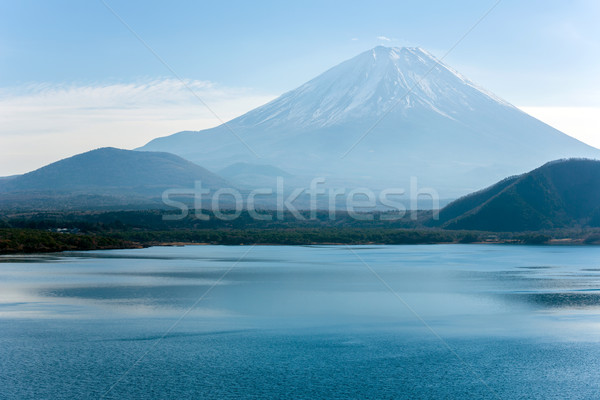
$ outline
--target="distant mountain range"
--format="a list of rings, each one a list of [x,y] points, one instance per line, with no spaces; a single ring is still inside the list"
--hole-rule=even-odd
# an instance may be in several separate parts
[[[152,203],[160,200],[163,191],[172,188],[193,188],[196,181],[201,181],[204,188],[217,189],[223,187],[231,187],[230,183],[204,168],[173,154],[161,152],[143,152],[110,148],[101,148],[58,161],[31,172],[0,181],[0,206],[11,204],[17,207],[21,204],[37,204],[42,207],[49,204],[55,206],[88,205],[93,208],[99,205],[107,205],[141,203]]]
[[[39,210],[124,208],[165,208],[161,198],[164,190],[173,188],[192,189],[197,181],[201,181],[203,188],[210,189],[213,194],[217,189],[233,187],[228,181],[201,167],[170,153],[132,151],[112,148],[102,148],[68,158],[23,175],[0,179],[0,209]],[[487,188],[463,197],[449,204],[440,211],[438,220],[429,220],[425,225],[453,230],[471,230],[505,232],[516,232],[574,228],[600,227],[600,160],[570,159],[550,162],[530,172],[504,179]],[[245,183],[244,172],[270,180],[278,176],[287,176],[285,172],[268,166],[238,164],[219,171],[224,175]],[[275,202],[274,198],[264,199],[259,208],[273,209]],[[296,205],[300,208],[306,208],[308,201],[305,197]],[[233,205],[227,202],[226,208]],[[209,202],[202,207],[210,206]]]
[[[573,159],[551,162],[526,174],[508,178],[490,187],[457,200],[440,211],[440,220],[434,224],[449,229],[456,229],[511,232],[561,228],[588,227],[600,227],[600,161],[579,159]]]
[[[372,189],[403,188],[410,192],[410,177],[418,177],[418,188],[430,187],[437,190],[442,199],[455,198],[491,184],[506,176],[520,174],[554,159],[573,157],[600,158],[600,150],[591,147],[533,118],[476,85],[422,49],[376,47],[336,66],[296,89],[223,125],[200,132],[183,132],[154,140],[137,151],[104,148],[73,156],[23,175],[0,178],[0,208],[93,208],[134,204],[163,208],[161,196],[165,189],[179,188],[191,189],[197,180],[210,190],[235,187],[250,193],[252,189],[275,186],[278,177],[284,178],[286,195],[306,186],[312,178],[325,177],[328,188],[343,186],[347,193],[358,186]],[[527,174],[506,179],[481,191],[462,198],[443,209],[438,225],[450,229],[525,230],[596,224],[599,187],[596,160],[572,160],[548,164]],[[263,208],[273,208],[281,200],[274,194],[260,197],[256,204]],[[310,197],[305,193],[298,197],[298,208],[308,208]],[[323,198],[318,207],[331,207],[331,199]],[[347,204],[334,199],[334,207]]]
[[[334,67],[296,89],[221,126],[197,132],[186,131],[153,140],[138,150],[171,152],[216,171],[235,163],[268,164],[307,179],[319,176],[328,177],[328,183],[350,187],[365,186],[375,189],[390,187],[407,187],[410,176],[418,177],[421,186],[432,186],[444,197],[457,197],[486,186],[506,176],[525,172],[554,159],[573,157],[600,158],[600,150],[591,147],[539,121],[475,84],[421,48],[376,47]]]

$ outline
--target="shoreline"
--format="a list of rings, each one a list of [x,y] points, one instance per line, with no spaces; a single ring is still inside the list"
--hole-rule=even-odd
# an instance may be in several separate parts
[[[600,244],[600,234],[593,232],[582,232],[554,231],[515,233],[501,233],[470,231],[453,231],[432,229],[327,228],[243,229],[129,230],[112,230],[105,232],[90,232],[66,233],[37,229],[15,228],[1,228],[0,233],[0,255],[33,254],[43,254],[67,251],[78,251],[146,248],[155,246],[168,247],[220,245],[229,246],[331,246],[455,244],[495,244],[561,246],[591,246]]]
[[[74,248],[57,250],[37,251],[28,251],[24,252],[20,251],[0,252],[0,258],[7,256],[29,255],[42,254],[54,254],[74,251],[79,252],[110,250],[126,250],[143,249],[153,247],[175,247],[198,246],[226,246],[230,247],[247,246],[285,246],[294,247],[317,246],[393,246],[458,245],[504,245],[527,246],[538,246],[553,247],[564,246],[591,247],[600,245],[596,243],[591,244],[579,239],[570,239],[568,240],[560,239],[558,240],[553,240],[547,243],[539,244],[534,244],[522,243],[511,241],[494,241],[463,243],[458,242],[412,243],[396,244],[371,242],[347,243],[318,242],[302,244],[262,243],[248,243],[234,244],[212,243],[180,242],[175,242],[153,243],[145,245],[138,244],[133,246],[113,247],[92,248],[80,249]]]

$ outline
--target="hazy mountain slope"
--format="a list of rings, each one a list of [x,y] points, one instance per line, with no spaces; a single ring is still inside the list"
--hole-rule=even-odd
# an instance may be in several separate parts
[[[436,221],[431,225],[438,225],[443,224],[462,215],[467,213],[472,210],[485,203],[519,179],[519,176],[514,176],[505,179],[483,190],[465,196],[460,199],[449,204],[440,212],[438,221]]]
[[[238,176],[241,174],[250,174],[266,176],[271,177],[290,177],[291,175],[284,171],[279,168],[269,165],[261,164],[253,164],[240,162],[228,166],[218,171],[219,176],[226,177],[233,177]]]
[[[288,184],[292,175],[274,166],[263,164],[255,164],[240,162],[228,166],[216,172],[218,175],[237,185],[245,187],[272,187],[276,186],[277,178],[287,178]]]
[[[140,150],[169,151],[216,170],[237,162],[272,164],[295,175],[322,176],[351,186],[364,185],[374,188],[406,185],[410,176],[417,176],[421,185],[432,186],[441,192],[442,197],[466,193],[510,175],[524,172],[553,159],[569,157],[600,158],[600,151],[584,144],[537,120],[479,87],[422,49],[376,47],[336,66],[296,89],[219,127],[198,132],[183,132],[153,140]]]
[[[132,193],[158,195],[167,188],[193,188],[195,180],[200,180],[205,187],[213,188],[229,186],[225,180],[197,165],[173,154],[156,152],[142,152],[109,148],[102,148],[74,156],[48,165],[0,184],[0,192],[45,192],[74,194],[79,193],[89,194],[94,193],[105,194],[109,193],[122,194]]]
[[[471,229],[493,231],[520,231],[583,226],[597,226],[600,213],[600,161],[575,159],[552,162],[519,177],[511,178],[478,193],[459,199],[441,210],[439,223],[445,228],[454,229]]]

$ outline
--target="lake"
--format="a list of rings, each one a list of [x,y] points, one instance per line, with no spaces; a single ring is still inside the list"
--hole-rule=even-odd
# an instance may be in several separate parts
[[[189,246],[0,257],[0,399],[178,399],[277,398],[325,399],[600,399],[600,247],[480,245],[422,245],[418,246]]]

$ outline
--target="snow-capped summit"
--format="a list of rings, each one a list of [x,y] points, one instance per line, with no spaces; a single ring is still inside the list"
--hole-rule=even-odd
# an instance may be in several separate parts
[[[391,111],[401,111],[414,107],[424,107],[449,118],[463,109],[472,110],[476,105],[473,100],[479,101],[487,96],[485,92],[421,48],[390,48],[379,46],[329,70],[298,88],[285,94],[268,104],[245,115],[235,122],[247,127],[263,124],[267,126],[290,124],[307,128],[331,126],[348,120],[369,119],[375,118]]]
[[[410,176],[417,176],[423,184],[436,187],[443,195],[452,196],[468,192],[508,175],[524,172],[553,159],[578,156],[600,158],[600,151],[584,144],[531,117],[470,81],[423,49],[417,48],[391,48],[378,46],[332,68],[290,92],[219,127],[197,132],[183,132],[151,141],[141,150],[169,151],[209,167],[220,168],[239,162],[270,164],[297,175],[311,176],[322,175],[343,180],[348,185],[368,184],[379,188],[395,184],[404,184]]]

